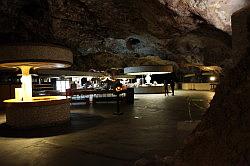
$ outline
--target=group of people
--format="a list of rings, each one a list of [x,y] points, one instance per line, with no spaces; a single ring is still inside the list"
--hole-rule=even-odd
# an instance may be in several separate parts
[[[165,97],[167,94],[168,96],[170,92],[169,91],[168,86],[170,83],[171,93],[172,91],[172,96],[174,96],[174,93],[175,83],[172,79],[170,80],[165,80],[164,83],[165,93]]]

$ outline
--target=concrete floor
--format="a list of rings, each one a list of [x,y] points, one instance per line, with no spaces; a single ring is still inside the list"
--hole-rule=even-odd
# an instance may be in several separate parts
[[[213,92],[185,91],[177,91],[175,96],[169,96],[165,97],[163,94],[143,95],[136,95],[134,105],[127,106],[121,103],[121,109],[125,114],[118,116],[114,116],[113,113],[116,109],[115,103],[99,103],[93,106],[77,105],[72,106],[71,116],[72,118],[71,123],[63,126],[26,131],[17,131],[8,129],[5,125],[5,116],[3,112],[0,118],[0,166],[24,165],[47,166],[67,165],[96,166],[104,165],[115,166],[130,166],[138,159],[144,157],[148,157],[157,155],[161,157],[168,155],[172,155],[181,144],[184,138],[193,128],[195,123],[184,122],[190,119],[187,110],[186,97],[190,96],[196,105],[191,107],[192,115],[194,120],[199,120],[204,112],[203,107],[207,107],[214,94]]]

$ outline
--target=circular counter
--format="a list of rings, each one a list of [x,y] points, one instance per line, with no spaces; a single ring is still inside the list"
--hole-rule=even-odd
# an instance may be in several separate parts
[[[134,89],[134,93],[137,94],[155,94],[164,93],[164,86],[147,86],[143,87],[135,87]]]
[[[44,97],[34,97],[33,96],[32,101],[26,101],[24,102],[15,100],[15,99],[6,100],[4,101],[6,110],[6,124],[14,128],[18,128],[22,129],[27,128],[41,127],[55,125],[67,122],[70,120],[70,104],[69,100],[64,97],[58,96],[46,96]]]
[[[59,68],[63,68],[70,67],[73,62],[73,54],[69,49],[62,47],[54,45],[44,44],[21,44],[17,45],[1,45],[0,48],[0,67],[9,68],[15,68],[19,66],[31,66],[35,69],[38,68],[42,69]]]
[[[144,75],[151,74],[149,75],[154,74],[165,74],[173,72],[173,67],[172,65],[168,65],[158,66],[154,65],[156,66],[142,66],[132,67],[128,67],[124,68],[124,73],[130,75]]]

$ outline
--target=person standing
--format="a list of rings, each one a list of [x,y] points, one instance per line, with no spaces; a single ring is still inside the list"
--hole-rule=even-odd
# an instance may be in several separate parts
[[[175,83],[172,79],[170,82],[171,92],[172,90],[172,96],[174,96],[174,93]]]
[[[169,91],[168,90],[168,81],[166,80],[164,80],[164,84],[165,92],[165,96],[168,95]]]

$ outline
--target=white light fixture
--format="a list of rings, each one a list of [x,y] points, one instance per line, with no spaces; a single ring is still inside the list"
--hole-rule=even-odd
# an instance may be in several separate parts
[[[211,76],[209,79],[211,80],[209,81],[215,81],[216,79],[216,77],[215,76]]]
[[[150,74],[147,74],[145,78],[146,82],[146,84],[150,84],[151,78]]]

